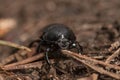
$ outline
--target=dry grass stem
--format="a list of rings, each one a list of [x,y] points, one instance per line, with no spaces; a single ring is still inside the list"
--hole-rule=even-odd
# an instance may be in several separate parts
[[[119,55],[120,55],[120,47],[119,49],[115,51],[112,55],[107,58],[105,62],[108,63],[112,62],[110,61],[112,60]]]
[[[120,70],[120,67],[115,65],[108,64],[104,62],[96,60],[86,56],[77,54],[77,53],[72,52],[65,50],[61,51],[63,52],[63,54],[67,55],[79,61],[88,66],[94,70],[102,74],[105,74],[110,76],[116,79],[120,79],[120,74],[113,73],[103,69],[103,67],[107,67],[112,68],[116,70]],[[102,67],[98,66],[98,64],[104,66]]]
[[[45,55],[41,53],[39,54],[34,56],[21,61],[14,63],[3,66],[7,68],[8,67],[20,65],[32,62],[41,58]]]
[[[7,41],[0,40],[0,45],[4,45],[16,48],[25,50],[31,52],[32,50],[30,48],[16,44],[11,42]]]

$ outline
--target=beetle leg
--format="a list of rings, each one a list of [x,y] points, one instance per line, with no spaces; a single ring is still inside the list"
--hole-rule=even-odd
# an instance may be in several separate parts
[[[42,40],[34,40],[36,41],[32,41],[28,46],[31,48],[35,42],[36,43],[37,43],[41,41]]]
[[[40,52],[41,42],[40,42],[36,50],[36,53],[39,53]]]
[[[76,45],[76,49],[79,51],[77,52],[81,54],[83,51],[82,45],[81,47],[79,43],[80,42],[75,41],[77,42],[75,43]],[[78,46],[77,47],[77,45],[78,45]]]
[[[48,65],[50,65],[50,60],[49,62],[48,54],[50,50],[50,48],[47,48],[46,52],[45,53],[45,59]]]

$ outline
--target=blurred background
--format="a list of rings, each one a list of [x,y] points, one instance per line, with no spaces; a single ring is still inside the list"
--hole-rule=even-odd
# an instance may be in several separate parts
[[[22,45],[26,46],[32,41],[36,39],[38,39],[42,32],[42,29],[47,25],[54,23],[61,23],[66,25],[70,27],[74,32],[77,38],[77,42],[78,41],[82,44],[80,45],[86,46],[90,43],[93,43],[96,36],[95,31],[101,28],[102,25],[103,27],[103,24],[111,24],[115,22],[116,21],[120,22],[120,1],[118,0],[0,0],[0,39],[9,41]],[[0,46],[0,53],[3,57],[8,56],[7,53],[11,53],[10,52],[12,48],[9,48],[5,46]]]

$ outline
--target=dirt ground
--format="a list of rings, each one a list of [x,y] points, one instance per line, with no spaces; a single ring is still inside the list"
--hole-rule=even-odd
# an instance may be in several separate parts
[[[40,57],[43,54],[35,54],[35,51],[37,44],[32,48],[32,52],[28,52],[23,50],[19,50],[15,48],[9,46],[1,45],[1,41],[0,42],[0,63],[1,67],[0,72],[0,80],[120,80],[120,24],[120,1],[118,0],[15,0],[17,1],[11,0],[0,0],[0,40],[8,41],[21,45],[26,46],[26,47],[34,40],[39,39],[42,33],[42,29],[47,25],[55,23],[58,23],[66,25],[72,29],[76,36],[77,40],[83,48],[83,54],[79,56],[80,55],[76,55],[79,59],[77,59],[71,56],[75,56],[74,54],[70,54],[69,57],[64,55],[59,55],[64,53],[56,52],[59,56],[61,57],[54,56],[54,54],[50,56],[50,60],[52,64],[49,68],[43,57]],[[14,65],[9,65],[17,62],[20,62],[20,64]],[[40,58],[36,59],[35,59],[37,55]],[[25,60],[27,59],[30,61],[22,61]],[[27,62],[23,64],[21,61],[25,62]],[[74,49],[73,52],[77,52]],[[86,57],[82,56],[85,55]],[[111,67],[114,66],[116,67]]]

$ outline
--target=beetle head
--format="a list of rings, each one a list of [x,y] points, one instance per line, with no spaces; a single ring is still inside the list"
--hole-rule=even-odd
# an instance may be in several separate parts
[[[61,37],[59,38],[57,42],[58,46],[62,49],[68,49],[70,45],[70,41],[63,36],[65,35],[61,35]]]

